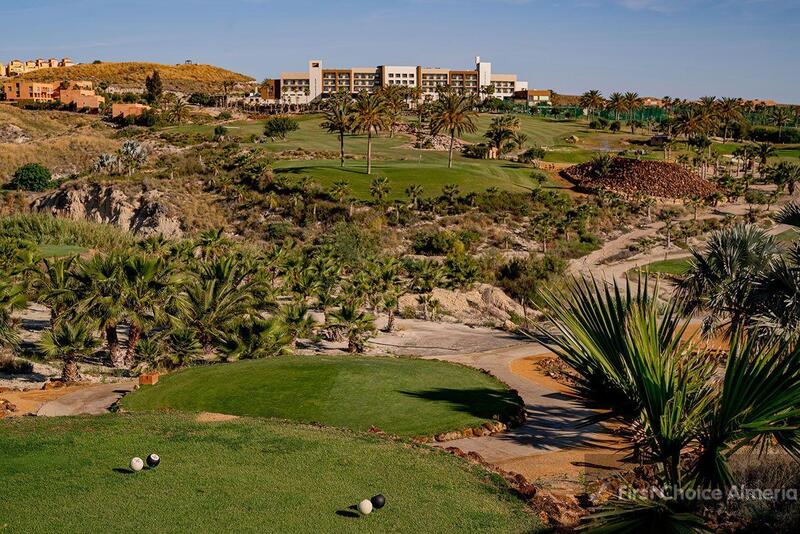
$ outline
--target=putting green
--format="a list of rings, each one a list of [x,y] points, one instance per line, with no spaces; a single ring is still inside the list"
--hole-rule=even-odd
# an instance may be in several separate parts
[[[198,423],[189,415],[110,414],[105,416],[72,418],[23,418],[0,421],[0,488],[0,531],[14,533],[77,532],[448,532],[528,532],[537,530],[540,524],[522,502],[508,493],[501,479],[446,453],[423,447],[413,447],[370,435],[255,419],[243,419],[218,423]],[[348,507],[379,492],[387,497],[387,507],[361,518]],[[149,452],[158,452],[163,460],[158,468],[134,474],[126,468],[132,455],[145,457]]]
[[[478,426],[496,417],[504,419],[517,413],[520,407],[518,398],[503,384],[492,377],[470,368],[444,362],[407,358],[352,356],[289,356],[271,359],[193,368],[163,377],[156,386],[144,388],[122,399],[122,408],[134,411],[152,411],[168,409],[190,412],[212,412],[238,415],[281,418],[304,422],[320,422],[328,425],[364,431],[374,426],[393,434],[404,436],[426,435]]]

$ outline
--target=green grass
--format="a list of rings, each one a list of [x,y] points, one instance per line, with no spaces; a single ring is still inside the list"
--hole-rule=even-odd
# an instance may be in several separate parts
[[[640,272],[647,270],[651,273],[675,275],[681,275],[685,274],[689,267],[690,263],[690,258],[679,258],[654,262],[647,265],[636,268],[635,271]]]
[[[386,132],[373,138],[373,176],[367,176],[365,159],[367,140],[365,135],[347,135],[344,147],[348,156],[345,168],[340,168],[337,155],[339,148],[337,136],[326,132],[320,128],[322,117],[314,115],[298,116],[300,128],[286,139],[263,144],[267,151],[274,153],[298,149],[331,153],[332,159],[294,160],[279,160],[274,165],[276,172],[298,177],[309,176],[327,188],[340,179],[350,182],[354,195],[361,199],[369,198],[369,186],[372,178],[380,176],[389,178],[391,191],[390,199],[404,199],[406,186],[413,184],[422,184],[425,196],[439,196],[444,185],[458,184],[462,193],[483,191],[490,187],[496,187],[502,190],[525,191],[534,184],[530,178],[532,167],[507,161],[468,159],[455,152],[454,169],[447,169],[448,155],[446,151],[419,150],[412,147],[410,136],[397,134],[391,139]],[[546,157],[547,161],[575,163],[586,161],[598,150],[619,146],[625,136],[589,130],[582,123],[523,116],[521,120],[521,131],[529,136],[528,145],[555,147]],[[248,142],[251,136],[262,134],[264,121],[234,121],[225,124],[230,136]],[[212,137],[214,125],[183,125],[165,128],[165,132],[180,132]],[[478,132],[463,136],[468,142],[480,142],[494,115],[482,114],[477,119]],[[565,138],[576,134],[583,142],[578,145],[567,144]],[[555,181],[549,186],[560,186]]]
[[[132,411],[153,411],[167,408],[191,412],[205,411],[239,415],[281,418],[304,422],[319,422],[328,425],[364,431],[373,426],[400,436],[428,435],[477,426],[495,416],[512,415],[518,408],[515,398],[504,384],[478,371],[449,363],[408,358],[309,356],[288,356],[273,359],[194,368],[163,377],[157,386],[144,388],[124,398],[121,406]]]
[[[222,423],[198,423],[186,415],[114,415],[68,418],[23,418],[0,421],[0,488],[0,531],[12,533],[81,532],[454,532],[532,532],[541,526],[521,501],[510,495],[499,478],[444,452],[393,442],[375,436],[255,419],[243,419]],[[387,507],[366,517],[355,517],[349,506],[380,492],[387,497]],[[163,458],[160,467],[135,474],[126,470],[130,458],[156,451]]]
[[[40,254],[44,257],[59,257],[82,254],[88,250],[83,247],[75,245],[52,245],[46,244],[37,246]]]

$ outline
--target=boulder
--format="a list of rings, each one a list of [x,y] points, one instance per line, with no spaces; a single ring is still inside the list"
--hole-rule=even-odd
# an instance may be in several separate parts
[[[179,219],[169,216],[167,206],[160,200],[161,194],[156,191],[144,192],[134,199],[114,187],[94,184],[73,188],[65,187],[37,198],[30,207],[35,211],[44,212],[73,220],[82,220],[113,225],[141,236],[162,235],[167,238],[177,238],[183,235]]]
[[[432,293],[432,297],[438,301],[440,305],[441,313],[465,324],[480,325],[490,324],[497,327],[513,328],[512,316],[522,317],[524,313],[523,307],[498,288],[487,284],[480,283],[467,290],[454,290],[435,288]],[[409,307],[419,309],[418,294],[407,294],[400,298],[400,309]]]

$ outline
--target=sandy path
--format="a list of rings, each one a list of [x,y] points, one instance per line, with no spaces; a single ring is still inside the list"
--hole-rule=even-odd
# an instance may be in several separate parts
[[[428,356],[427,359],[438,359],[487,370],[519,392],[526,406],[528,420],[522,426],[495,436],[467,438],[441,443],[441,447],[457,447],[465,451],[479,453],[485,460],[506,470],[518,473],[545,485],[551,490],[574,489],[580,479],[592,477],[592,471],[605,474],[619,467],[622,455],[618,451],[618,442],[599,425],[581,426],[582,421],[593,413],[567,394],[563,386],[535,371],[536,360],[550,353],[543,345],[534,342],[473,354]]]
[[[135,382],[131,381],[82,387],[77,390],[45,403],[39,409],[36,415],[43,416],[99,415],[107,412],[109,408],[125,394],[133,390]]]

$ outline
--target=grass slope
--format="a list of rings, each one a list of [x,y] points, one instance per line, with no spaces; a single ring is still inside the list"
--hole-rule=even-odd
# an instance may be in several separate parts
[[[403,436],[426,435],[478,426],[493,417],[513,414],[518,408],[515,398],[505,385],[489,376],[468,368],[443,362],[404,358],[322,356],[318,357],[288,357],[195,368],[165,376],[157,386],[144,388],[126,397],[121,404],[127,410],[150,411],[168,408],[191,412],[206,411],[239,415],[283,418],[303,422],[319,422],[328,425],[365,431],[374,426],[390,433]]]
[[[78,532],[443,532],[531,532],[540,526],[519,500],[509,495],[498,478],[442,452],[407,446],[367,435],[260,420],[244,419],[223,423],[197,423],[186,415],[108,415],[78,418],[24,418],[0,421],[0,485],[5,491],[0,503],[0,530],[11,533]],[[387,507],[367,517],[358,518],[348,506],[380,492],[387,496]],[[143,457],[156,450],[163,459],[159,468],[134,474],[127,471],[128,460],[135,455]]]
[[[251,82],[254,78],[210,65],[169,65],[141,62],[123,62],[117,63],[83,64],[74,66],[39,70],[22,75],[21,79],[38,81],[81,80],[90,80],[97,83],[104,82],[125,87],[143,87],[146,77],[155,70],[159,71],[165,89],[186,92],[219,90],[224,82]]]

